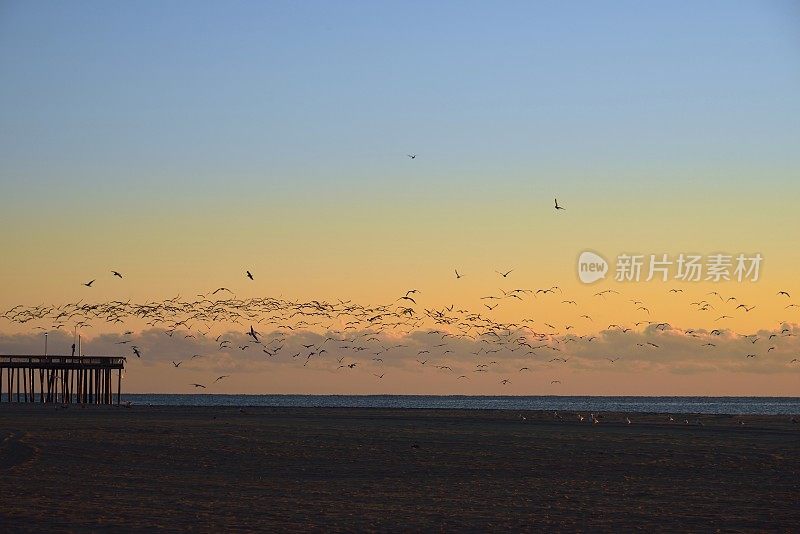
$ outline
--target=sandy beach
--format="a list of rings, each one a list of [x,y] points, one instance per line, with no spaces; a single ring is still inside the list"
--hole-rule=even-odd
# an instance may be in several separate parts
[[[189,530],[203,532],[263,530],[317,531],[528,530],[540,529],[587,530],[794,531],[800,524],[798,484],[800,477],[800,427],[787,416],[676,416],[673,424],[662,414],[631,414],[632,424],[624,422],[625,414],[602,414],[601,424],[581,423],[575,414],[531,412],[427,410],[149,407],[2,405],[0,409],[0,522],[6,532]]]

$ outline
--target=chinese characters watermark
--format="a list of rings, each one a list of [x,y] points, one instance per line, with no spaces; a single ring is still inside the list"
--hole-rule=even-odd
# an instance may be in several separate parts
[[[676,256],[665,254],[621,254],[617,256],[615,268],[615,278],[616,282],[660,281],[665,282],[671,280],[694,282],[698,281],[717,282],[730,281],[745,282],[758,282],[763,258],[760,253],[749,255],[743,253],[735,254],[715,253],[707,256],[682,253]],[[609,269],[608,262],[597,253],[585,251],[578,258],[578,272],[580,280],[585,283],[591,283],[605,277]]]

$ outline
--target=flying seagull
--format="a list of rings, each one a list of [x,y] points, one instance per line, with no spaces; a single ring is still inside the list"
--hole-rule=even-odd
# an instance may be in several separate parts
[[[83,284],[83,285],[90,288],[95,281],[94,279],[88,282]]]
[[[119,277],[121,279],[123,278],[122,274],[117,271],[112,270],[111,272],[113,276]]]
[[[249,270],[246,271],[246,275],[250,280],[254,280],[254,278],[252,274]]]
[[[555,205],[555,209],[558,210],[565,210],[565,208],[561,206],[558,205],[557,199],[554,199]]]
[[[407,154],[408,157],[413,160],[414,159],[416,158],[416,154]]]

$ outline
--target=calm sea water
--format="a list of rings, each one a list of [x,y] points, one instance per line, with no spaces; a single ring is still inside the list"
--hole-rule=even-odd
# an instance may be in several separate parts
[[[274,407],[340,407],[381,408],[507,410],[554,410],[683,413],[772,415],[800,413],[800,397],[607,397],[585,396],[437,396],[415,395],[262,395],[180,394],[123,394],[122,399],[132,403],[171,406],[251,406]]]

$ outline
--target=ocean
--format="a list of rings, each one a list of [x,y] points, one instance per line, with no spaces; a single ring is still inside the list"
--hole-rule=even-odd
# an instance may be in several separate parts
[[[213,394],[123,394],[121,399],[139,405],[186,406],[285,407],[343,407],[366,408],[490,410],[554,410],[573,411],[679,413],[771,415],[790,414],[800,414],[800,397],[652,397],[630,396],[609,397],[591,396],[442,396],[420,395],[235,395]]]

